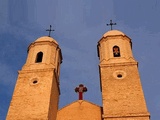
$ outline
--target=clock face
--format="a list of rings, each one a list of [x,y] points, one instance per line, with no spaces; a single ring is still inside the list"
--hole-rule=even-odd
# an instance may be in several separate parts
[[[122,70],[117,70],[113,72],[113,77],[117,79],[122,79],[126,77],[126,72]]]

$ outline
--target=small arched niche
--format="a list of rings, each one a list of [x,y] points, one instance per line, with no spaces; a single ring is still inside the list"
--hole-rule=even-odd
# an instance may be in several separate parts
[[[113,56],[116,57],[120,57],[120,48],[118,46],[114,46],[113,49]]]
[[[43,56],[43,52],[38,52],[36,58],[35,62],[38,63],[42,62]]]

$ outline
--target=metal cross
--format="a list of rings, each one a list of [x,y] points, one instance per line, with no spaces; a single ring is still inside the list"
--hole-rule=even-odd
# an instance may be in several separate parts
[[[52,26],[50,24],[50,29],[45,30],[50,32],[49,33],[48,37],[50,37],[51,31],[55,31],[51,29]]]
[[[110,20],[110,24],[107,24],[108,27],[110,25],[111,26],[111,30],[112,30],[112,26],[115,25],[116,25],[116,23],[112,23],[112,20]]]
[[[82,84],[80,84],[78,88],[77,86],[75,89],[76,94],[78,91],[79,95],[79,100],[83,100],[83,92],[87,92],[87,88]]]

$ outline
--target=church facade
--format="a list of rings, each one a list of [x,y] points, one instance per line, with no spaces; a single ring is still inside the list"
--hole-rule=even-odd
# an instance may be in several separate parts
[[[58,109],[59,98],[60,92],[59,81],[60,65],[62,61],[62,57],[61,50],[56,40],[50,37],[46,37],[46,36],[39,38],[28,46],[28,56],[26,62],[22,68],[18,73],[17,83],[16,84],[6,119],[9,120],[150,120],[150,115],[147,108],[140,80],[138,69],[138,62],[134,58],[132,54],[132,43],[130,38],[122,32],[117,30],[112,30],[107,32],[106,32],[98,42],[97,49],[98,50],[99,64],[100,83],[102,95],[102,106],[100,106],[85,100],[77,100],[70,104],[59,110]]]

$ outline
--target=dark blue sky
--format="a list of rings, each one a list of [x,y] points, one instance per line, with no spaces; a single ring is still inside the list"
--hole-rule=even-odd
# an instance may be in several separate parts
[[[119,1],[115,0],[100,0],[102,1],[93,0],[33,0],[24,1],[20,0],[4,0],[0,2],[0,120],[4,120],[7,112],[17,77],[17,71],[20,70],[25,62],[27,55],[27,48],[30,43],[42,36],[48,35],[45,30],[49,27],[50,23],[56,31],[52,33],[52,37],[57,40],[62,50],[63,58],[63,62],[61,65],[61,72],[60,83],[61,87],[60,104],[60,108],[78,99],[78,95],[74,91],[75,87],[82,83],[87,86],[88,90],[84,97],[87,100],[97,104],[101,106],[101,97],[98,66],[99,62],[97,54],[97,43],[104,33],[110,29],[106,25],[111,19],[118,24],[112,28],[120,30],[130,37],[133,43],[133,53],[135,58],[139,63],[139,70],[146,100],[149,112],[151,113],[151,120],[160,120],[159,110],[160,112],[160,82],[159,78],[160,70],[160,66],[159,62],[160,56],[159,50],[160,44],[160,2],[157,0],[148,1],[144,0],[136,0],[132,1],[124,0]]]

